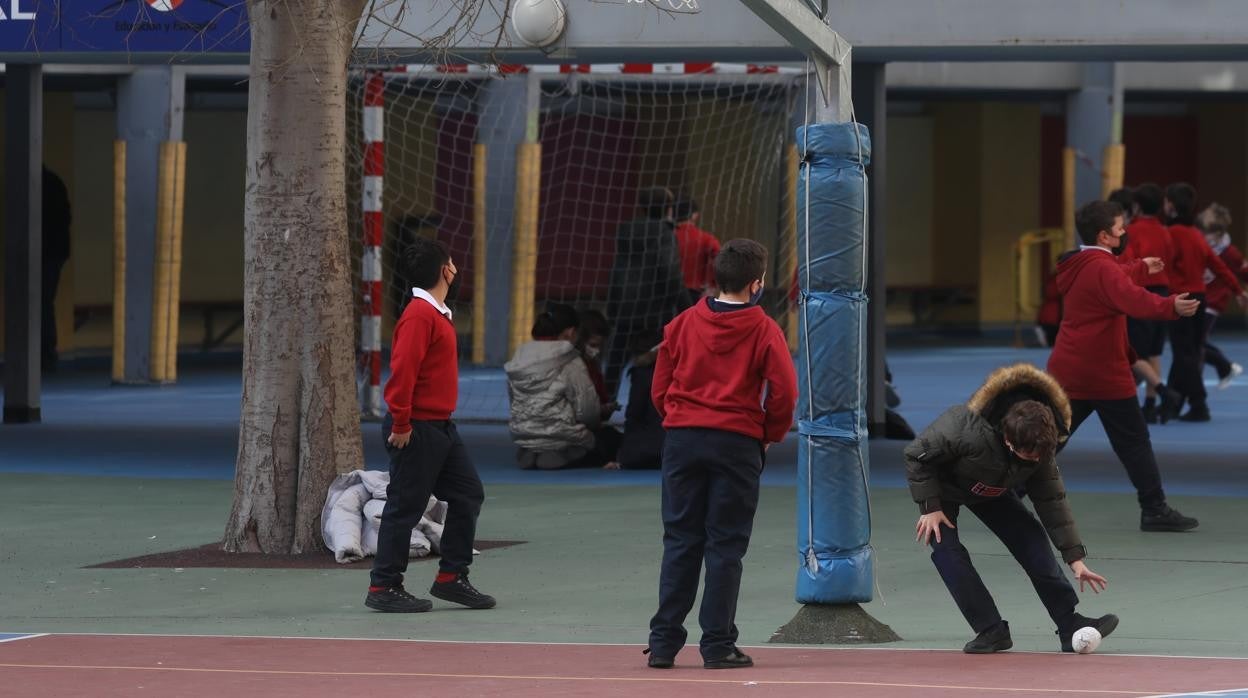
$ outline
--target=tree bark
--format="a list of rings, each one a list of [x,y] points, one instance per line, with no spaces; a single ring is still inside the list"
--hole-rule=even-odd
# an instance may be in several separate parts
[[[252,41],[250,71],[245,208],[245,335],[242,409],[233,506],[225,534],[226,551],[295,554],[322,547],[319,520],[328,486],[336,474],[362,467],[360,416],[354,381],[354,320],[346,210],[345,163],[347,68],[356,28],[366,0],[247,0]]]

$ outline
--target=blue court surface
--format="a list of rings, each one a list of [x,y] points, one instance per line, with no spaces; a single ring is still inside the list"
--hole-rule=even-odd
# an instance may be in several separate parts
[[[52,376],[45,384],[42,424],[0,428],[0,471],[155,478],[232,479],[242,381],[237,365],[184,370],[177,385],[162,387],[110,386],[106,371],[72,371]],[[1218,391],[1212,370],[1205,371],[1214,421],[1202,424],[1173,423],[1152,428],[1152,437],[1170,494],[1227,497],[1248,497],[1248,460],[1245,456],[1248,421],[1248,374],[1241,376],[1225,389]],[[583,470],[548,472],[520,471],[514,464],[514,451],[504,424],[507,413],[505,383],[500,369],[464,369],[460,408],[461,432],[486,483],[610,485],[658,483],[658,474],[652,471],[606,472]],[[888,358],[903,403],[898,410],[918,432],[948,406],[966,400],[992,368],[1022,360],[1044,366],[1048,351],[1041,349],[936,346],[890,350]],[[1091,418],[1076,434],[1060,458],[1067,484],[1073,491],[1125,493],[1130,487],[1097,420]],[[900,441],[871,441],[872,485],[885,487],[904,486]],[[796,439],[791,438],[771,452],[763,483],[767,485],[793,485],[796,472]],[[363,424],[366,468],[384,469],[387,464],[377,423]],[[1248,335],[1219,336],[1219,345],[1232,358],[1248,364]]]

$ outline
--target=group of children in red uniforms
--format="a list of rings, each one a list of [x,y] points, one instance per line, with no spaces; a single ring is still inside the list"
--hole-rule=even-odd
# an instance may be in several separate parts
[[[1065,307],[1046,373],[1028,365],[999,370],[966,404],[950,408],[904,450],[911,493],[921,511],[916,537],[932,546],[932,561],[976,635],[964,651],[987,654],[1012,647],[1009,631],[956,532],[958,512],[965,506],[1004,542],[1030,578],[1056,625],[1062,651],[1075,651],[1072,639],[1078,629],[1093,628],[1105,637],[1119,625],[1117,616],[1086,617],[1075,612],[1078,597],[1054,556],[1050,539],[1082,588],[1103,591],[1108,581],[1088,568],[1055,456],[1087,416],[1097,413],[1138,494],[1142,531],[1189,531],[1199,523],[1168,506],[1132,371],[1138,356],[1128,339],[1127,318],[1168,325],[1172,343],[1178,335],[1185,362],[1201,358],[1208,290],[1187,264],[1213,265],[1218,257],[1191,223],[1194,191],[1175,185],[1163,199],[1176,225],[1161,227],[1147,189],[1132,199],[1137,218],[1128,232],[1125,211],[1112,201],[1088,203],[1075,217],[1081,246],[1061,257],[1054,282]],[[667,325],[657,352],[650,398],[667,431],[662,457],[663,558],[659,578],[659,605],[650,623],[648,667],[669,669],[686,641],[685,619],[694,604],[703,570],[706,576],[699,617],[701,661],[708,670],[748,667],[754,662],[737,647],[736,606],[767,450],[791,430],[797,397],[797,373],[782,330],[759,306],[768,265],[767,250],[756,242],[740,239],[725,243],[712,262],[716,293],[699,299]],[[383,612],[424,612],[433,604],[404,590],[409,537],[431,494],[450,503],[438,571],[430,594],[470,608],[492,608],[496,602],[467,581],[476,521],[484,499],[482,484],[451,419],[457,396],[457,348],[448,301],[459,273],[443,244],[423,239],[404,253],[414,296],[396,325],[383,433],[391,458],[391,478],[366,605]],[[1179,390],[1194,412],[1205,404],[1186,363],[1158,391]],[[1224,231],[1230,218],[1215,209],[1207,225]],[[1238,293],[1239,283],[1224,265],[1214,272]],[[1021,503],[1020,492],[1032,498],[1035,515]],[[1136,334],[1155,341],[1149,325]]]
[[[1248,263],[1230,240],[1230,212],[1216,203],[1196,213],[1196,190],[1187,183],[1175,183],[1163,190],[1150,182],[1133,189],[1119,189],[1108,198],[1123,209],[1127,242],[1118,259],[1134,283],[1160,298],[1188,293],[1201,303],[1193,316],[1171,320],[1128,316],[1127,333],[1136,383],[1145,383],[1146,392],[1142,407],[1147,424],[1165,423],[1173,419],[1188,422],[1206,422],[1212,418],[1202,374],[1205,363],[1215,368],[1222,389],[1244,370],[1207,341],[1218,315],[1225,311],[1235,296],[1248,308],[1248,296],[1242,285],[1248,282]],[[1052,347],[1059,327],[1066,313],[1056,274],[1046,281],[1045,300],[1037,319]],[[1161,359],[1167,339],[1172,348],[1172,361],[1166,380],[1162,379]]]

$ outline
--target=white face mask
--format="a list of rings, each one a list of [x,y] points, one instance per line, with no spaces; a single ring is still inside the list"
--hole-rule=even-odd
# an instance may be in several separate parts
[[[586,346],[584,350],[586,357],[592,359],[596,359],[600,355],[601,351],[600,347],[592,346]]]

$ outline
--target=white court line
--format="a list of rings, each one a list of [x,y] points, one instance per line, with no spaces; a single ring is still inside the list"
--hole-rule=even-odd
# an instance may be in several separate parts
[[[1248,696],[1248,688],[1238,688],[1236,689],[1227,689],[1203,692],[1194,692],[1176,693],[1160,694],[1143,697],[1146,698],[1193,698],[1201,696],[1222,696],[1232,698],[1242,696]]]
[[[49,635],[48,633],[25,634],[9,633],[3,633],[6,634],[10,634],[17,635],[14,637],[4,638],[0,638],[0,643],[5,643],[42,637]]]
[[[74,632],[44,633],[37,636],[139,637],[164,638],[198,638],[331,641],[370,642],[395,642],[429,644],[472,645],[568,646],[601,647],[635,647],[640,651],[644,646],[643,642],[629,643],[574,642],[437,640],[409,638],[352,637],[323,637],[262,635],[129,633]],[[784,644],[768,644],[764,645],[739,645],[747,649],[775,649],[834,652],[845,651],[872,652],[921,652],[964,653],[961,648],[873,647],[847,647],[811,646]],[[1100,653],[1096,656],[1158,659],[1248,661],[1248,657]],[[1011,651],[1007,655],[1064,655],[1067,653],[1036,651]]]

